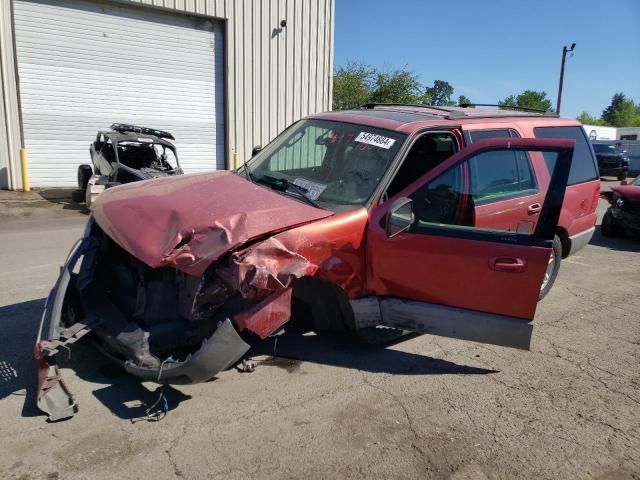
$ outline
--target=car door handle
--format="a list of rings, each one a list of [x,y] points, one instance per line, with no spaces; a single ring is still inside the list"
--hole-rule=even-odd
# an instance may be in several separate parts
[[[496,257],[492,257],[489,261],[489,265],[491,269],[498,271],[510,272],[515,273],[524,272],[527,266],[527,262],[522,259],[514,257],[503,257],[500,256]]]
[[[542,207],[540,203],[535,203],[533,204],[528,206],[527,210],[528,214],[529,215],[533,215],[538,213],[541,211]]]

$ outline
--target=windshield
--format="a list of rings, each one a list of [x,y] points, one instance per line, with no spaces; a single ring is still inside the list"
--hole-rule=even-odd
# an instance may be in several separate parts
[[[636,186],[640,186],[640,176],[638,176],[632,183],[631,181],[631,185]]]
[[[324,207],[341,206],[361,206],[367,202],[387,170],[406,137],[400,133],[367,126],[314,119],[301,121],[281,134],[271,145],[261,152],[247,164],[253,181],[294,196],[302,196]]]
[[[601,144],[593,144],[594,151],[598,153],[616,153],[616,149],[615,145]]]

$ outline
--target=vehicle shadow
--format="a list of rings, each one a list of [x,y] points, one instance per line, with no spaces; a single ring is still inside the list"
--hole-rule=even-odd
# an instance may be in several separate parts
[[[640,240],[628,234],[624,237],[607,237],[602,234],[601,229],[601,225],[596,225],[594,234],[588,244],[606,248],[613,250],[632,252],[640,252]]]
[[[267,355],[259,363],[281,367],[294,372],[302,361],[370,372],[409,375],[472,374],[490,374],[498,371],[469,366],[427,356],[388,348],[392,345],[369,346],[358,343],[347,335],[316,335],[291,332],[267,339],[251,349],[246,357]],[[92,395],[118,418],[134,421],[145,417],[145,411],[157,401],[161,392],[166,396],[169,411],[192,397],[169,385],[162,386],[145,383],[133,376],[104,356],[88,341],[84,339],[74,345],[67,355],[59,355],[58,361],[61,367],[71,369],[77,377],[92,384]],[[4,331],[0,339],[0,400],[14,394],[24,397],[22,417],[41,416],[36,404],[36,367],[33,358],[33,348],[45,298],[0,307],[0,325]],[[402,338],[402,342],[414,336]]]
[[[0,338],[0,400],[12,395],[21,396],[25,398],[22,415],[27,416],[38,415],[36,404],[36,367],[33,357],[33,349],[45,299],[42,298],[6,306],[0,308],[0,327],[2,331]]]
[[[72,193],[73,189],[65,188],[51,188],[47,189],[38,190],[38,194],[46,201],[59,205],[65,210],[71,210],[80,212],[88,215],[90,212],[85,203],[77,203],[72,200]]]
[[[393,345],[418,336],[414,335],[406,336],[396,341],[380,345],[368,345],[360,343],[345,334],[341,335],[285,333],[279,336],[270,338],[254,347],[247,353],[247,357],[267,355],[267,359],[257,363],[265,363],[282,367],[286,369],[294,369],[297,365],[290,360],[308,362],[375,373],[399,374],[403,375],[482,374],[498,373],[496,370],[474,367],[415,353],[406,352],[389,348]],[[287,359],[291,361],[280,361],[276,359]]]

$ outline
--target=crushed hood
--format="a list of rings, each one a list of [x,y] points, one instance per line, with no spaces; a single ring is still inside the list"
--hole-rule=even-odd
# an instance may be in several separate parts
[[[330,216],[332,212],[316,208],[252,183],[229,171],[218,171],[207,173],[163,178],[124,185],[104,191],[92,206],[92,212],[96,222],[119,246],[151,267],[155,268],[170,265],[191,275],[201,276],[210,264],[223,255],[250,240],[265,234],[281,231],[306,223]]]
[[[621,197],[625,198],[630,199],[640,200],[640,186],[630,185],[622,185],[618,186],[612,186],[611,189],[613,191]]]

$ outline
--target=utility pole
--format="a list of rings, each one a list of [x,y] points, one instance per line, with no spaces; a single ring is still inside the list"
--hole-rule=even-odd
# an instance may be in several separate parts
[[[572,43],[569,49],[566,45],[563,49],[561,66],[559,84],[557,103],[556,114],[560,114],[561,101],[563,85],[564,74],[566,55],[568,52],[572,53],[577,43]]]

